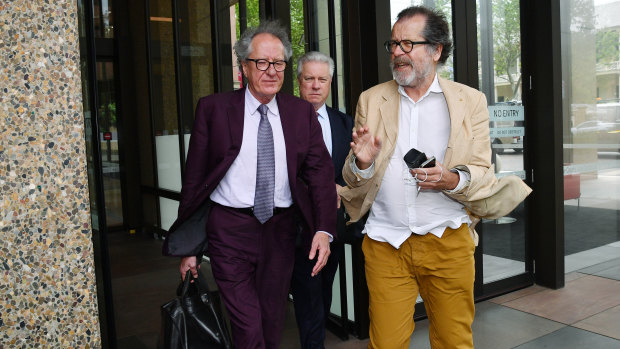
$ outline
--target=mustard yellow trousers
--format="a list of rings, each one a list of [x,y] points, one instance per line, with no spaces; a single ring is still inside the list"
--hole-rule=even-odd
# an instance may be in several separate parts
[[[432,349],[447,348],[473,348],[472,325],[475,313],[473,295],[475,271],[474,266],[474,254],[475,246],[467,225],[463,225],[457,229],[447,228],[441,239],[432,234],[420,235],[413,234],[397,249],[385,242],[379,242],[365,236],[362,247],[365,258],[365,269],[369,293],[370,339],[368,348],[377,349],[409,349],[410,338],[414,329],[413,315],[417,297],[419,293],[424,302],[430,325],[429,334]]]

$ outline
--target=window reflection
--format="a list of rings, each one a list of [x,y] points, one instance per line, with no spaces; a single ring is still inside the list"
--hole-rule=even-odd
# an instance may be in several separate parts
[[[176,86],[175,57],[171,2],[166,0],[149,0],[150,18],[149,24],[150,36],[151,82],[151,113],[155,133],[158,183],[160,188],[177,191],[181,190],[181,181],[179,145],[178,135],[179,133]]]
[[[519,0],[478,0],[477,4],[478,22],[478,50],[480,66],[479,75],[479,88],[487,97],[492,155],[492,162],[495,167],[496,177],[515,175],[525,179],[523,148],[525,114],[521,99],[521,48]],[[525,273],[525,208],[522,202],[516,209],[504,217],[494,220],[483,220],[481,233],[483,260],[483,283],[488,283]]]
[[[182,123],[181,127],[185,145],[185,151],[187,155],[191,131],[194,119],[194,109],[200,97],[214,93],[214,77],[212,43],[212,35],[210,22],[211,14],[210,2],[194,0],[178,3],[178,9],[179,19],[178,24],[180,53],[179,62],[182,115]]]
[[[294,90],[294,95],[299,96],[299,87],[296,81],[297,61],[305,52],[305,45],[304,16],[304,11],[303,0],[291,0],[290,2],[291,40],[293,55],[288,64],[292,67],[293,74],[292,74]]]
[[[97,90],[98,96],[98,116],[101,146],[101,156],[106,218],[106,222],[108,226],[121,226],[123,222],[122,195],[119,150],[118,123],[116,105],[116,97],[114,71],[114,62],[99,60],[96,63]]]
[[[97,38],[114,38],[113,32],[114,26],[112,4],[110,0],[94,0],[94,17],[93,17],[95,36]]]
[[[257,27],[260,23],[259,14],[259,0],[240,0],[234,4],[234,9],[235,13],[234,20],[231,20],[231,24],[234,23],[234,30],[231,34],[231,48],[233,47],[237,40],[247,28]],[[243,87],[242,74],[237,65],[237,57],[232,49],[233,75],[233,85],[235,90]]]
[[[619,36],[620,20],[620,1],[599,0],[577,1],[561,1],[563,104],[564,174],[563,178],[565,223],[565,271],[569,272],[616,258],[619,252],[620,228],[620,109],[618,95],[620,76]]]

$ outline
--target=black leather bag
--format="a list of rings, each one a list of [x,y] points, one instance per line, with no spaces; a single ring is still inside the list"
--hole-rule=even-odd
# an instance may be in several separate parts
[[[172,349],[208,348],[227,349],[232,348],[230,336],[223,317],[218,293],[209,291],[206,280],[202,274],[198,271],[198,277],[191,283],[192,276],[189,270],[177,290],[177,297],[161,306],[162,324],[158,345],[159,348]]]

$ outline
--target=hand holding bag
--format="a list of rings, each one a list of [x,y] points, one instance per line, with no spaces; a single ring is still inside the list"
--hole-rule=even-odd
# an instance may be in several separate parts
[[[199,270],[198,277],[194,280],[189,269],[185,276],[185,280],[180,284],[177,290],[177,297],[161,306],[162,324],[158,348],[175,349],[206,348],[228,349],[232,348],[230,336],[222,315],[218,293],[209,291],[206,280]]]

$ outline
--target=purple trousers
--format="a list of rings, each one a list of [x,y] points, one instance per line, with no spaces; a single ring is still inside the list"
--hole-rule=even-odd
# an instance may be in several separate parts
[[[287,298],[294,261],[296,232],[294,209],[289,209],[275,215],[262,225],[255,217],[216,204],[212,207],[208,221],[207,233],[208,241],[208,252],[214,277],[230,318],[233,342],[236,349],[278,348],[284,323]]]

